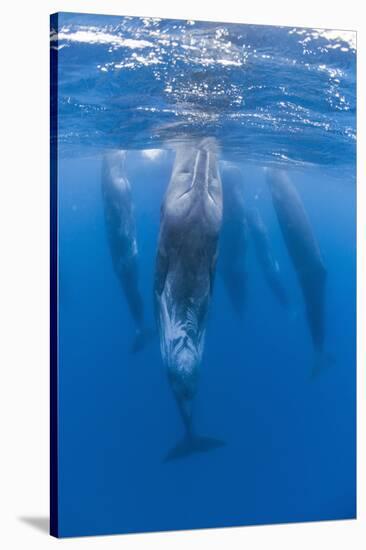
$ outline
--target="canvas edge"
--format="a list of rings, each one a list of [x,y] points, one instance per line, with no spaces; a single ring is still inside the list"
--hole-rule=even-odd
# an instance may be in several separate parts
[[[58,474],[58,374],[58,144],[57,140],[58,130],[58,59],[57,40],[50,43],[50,216],[49,220],[50,228],[50,348],[50,488],[50,499],[49,503],[50,519],[50,536],[59,537],[59,518],[58,501],[59,497]],[[50,34],[53,30],[58,34],[58,13],[50,14]]]

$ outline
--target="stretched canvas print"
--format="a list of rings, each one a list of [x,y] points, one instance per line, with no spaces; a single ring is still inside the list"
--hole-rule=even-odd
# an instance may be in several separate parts
[[[354,518],[356,514],[356,364],[356,192],[356,34],[351,31],[282,27],[167,19],[60,13],[51,17],[51,534],[61,537]]]

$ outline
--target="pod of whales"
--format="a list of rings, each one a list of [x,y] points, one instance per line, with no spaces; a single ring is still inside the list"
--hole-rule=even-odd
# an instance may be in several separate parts
[[[203,452],[222,446],[222,441],[197,434],[194,427],[192,409],[198,386],[200,368],[204,347],[207,318],[213,290],[217,261],[219,256],[219,270],[232,307],[240,318],[244,314],[247,292],[247,253],[249,240],[253,242],[257,259],[272,293],[281,305],[288,306],[287,291],[282,282],[278,263],[271,249],[268,231],[257,207],[250,207],[241,169],[233,163],[222,163],[219,171],[217,145],[214,139],[203,139],[175,147],[175,158],[170,181],[161,206],[160,227],[155,264],[154,291],[155,314],[160,338],[161,357],[167,370],[168,380],[184,426],[184,438],[166,455],[166,460],[182,458],[196,452]],[[280,229],[302,291],[306,307],[307,320],[317,358],[313,373],[317,372],[324,362],[324,322],[326,271],[319,247],[300,197],[286,173],[282,170],[266,169],[266,177]],[[114,269],[120,283],[136,327],[136,337],[132,349],[136,351],[142,348],[152,331],[145,329],[143,303],[138,284],[138,252],[133,202],[125,167],[126,155],[125,151],[117,151],[104,156],[102,172],[102,187],[106,227]]]
[[[102,165],[102,193],[107,234],[114,270],[119,281],[136,327],[136,335],[132,347],[133,352],[141,350],[153,332],[145,328],[143,303],[138,284],[138,249],[136,235],[136,228],[130,183],[127,178],[125,169],[126,151],[115,151],[105,155]]]
[[[162,358],[167,369],[169,383],[176,401],[185,429],[184,440],[167,454],[167,459],[179,458],[197,451],[206,451],[221,445],[221,441],[196,435],[192,421],[192,404],[196,393],[204,345],[207,315],[213,288],[218,250],[218,242],[222,216],[222,192],[220,175],[218,169],[216,146],[213,140],[207,139],[194,144],[178,147],[171,177],[161,208],[160,230],[157,251],[154,290],[157,322],[159,328]]]
[[[287,292],[282,282],[279,265],[272,251],[268,234],[265,224],[257,208],[250,208],[247,204],[247,191],[245,187],[243,173],[235,163],[222,163],[221,171],[223,194],[223,221],[220,239],[219,270],[234,311],[241,317],[244,311],[248,284],[248,278],[246,264],[249,239],[253,241],[257,258],[266,280],[273,294],[282,306],[287,306],[288,302]]]

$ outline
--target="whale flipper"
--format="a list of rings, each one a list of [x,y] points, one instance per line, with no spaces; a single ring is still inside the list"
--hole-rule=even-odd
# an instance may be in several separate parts
[[[169,451],[164,460],[165,462],[177,459],[185,458],[192,454],[197,453],[203,453],[224,446],[225,442],[221,440],[213,438],[201,436],[193,435],[195,436],[188,436],[186,435],[184,439],[177,444],[174,448]]]
[[[155,330],[146,328],[147,329],[137,330],[131,347],[131,352],[133,353],[137,353],[144,349],[150,340],[152,340],[155,335],[156,337],[156,332]]]

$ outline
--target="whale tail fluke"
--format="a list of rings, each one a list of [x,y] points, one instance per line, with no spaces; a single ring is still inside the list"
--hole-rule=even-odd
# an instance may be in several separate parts
[[[225,445],[224,441],[217,439],[208,437],[193,435],[186,435],[184,439],[177,444],[174,448],[169,451],[164,460],[164,462],[173,460],[180,459],[187,457],[195,453],[204,453],[221,447]]]
[[[141,329],[137,330],[131,348],[131,352],[133,353],[137,353],[144,349],[149,342],[157,335],[156,330],[147,328],[143,329]]]
[[[335,357],[331,354],[327,353],[323,353],[317,352],[315,356],[313,367],[311,373],[311,378],[316,379],[322,372],[328,368],[333,366],[336,362]]]

